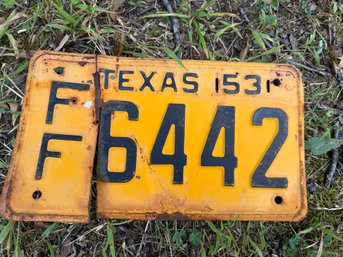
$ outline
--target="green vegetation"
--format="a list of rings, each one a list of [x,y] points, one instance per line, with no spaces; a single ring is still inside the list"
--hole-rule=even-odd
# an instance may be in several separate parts
[[[329,168],[331,160],[329,150],[340,147],[342,140],[332,138],[333,125],[339,120],[337,111],[342,104],[339,99],[340,89],[332,67],[335,62],[342,70],[343,20],[343,0],[301,1],[262,0],[250,1],[196,1],[180,0],[177,7],[173,6],[175,13],[168,13],[162,1],[138,0],[123,1],[63,0],[0,0],[0,189],[3,184],[13,149],[29,60],[34,51],[44,49],[69,52],[96,53],[118,56],[172,58],[182,65],[182,59],[203,59],[228,61],[283,62],[294,61],[314,70],[302,69],[305,89],[306,163],[308,189],[309,211],[306,219],[299,223],[273,222],[167,221],[114,221],[94,220],[89,224],[74,224],[30,222],[16,222],[0,219],[0,256],[303,256],[342,256],[343,248],[343,178],[339,175],[330,188],[325,186],[325,174]],[[171,21],[174,16],[179,22],[180,42],[176,45]],[[338,153],[343,164],[342,146]]]

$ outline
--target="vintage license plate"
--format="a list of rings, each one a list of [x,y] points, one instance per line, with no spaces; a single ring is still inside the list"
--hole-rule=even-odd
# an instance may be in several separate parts
[[[304,138],[303,89],[300,73],[292,66],[284,64],[236,63],[183,60],[183,66],[172,60],[140,59],[47,52],[38,52],[31,60],[21,120],[11,163],[2,195],[1,204],[2,213],[10,219],[23,220],[74,221],[85,222],[89,220],[90,197],[96,197],[96,207],[98,218],[158,219],[278,220],[299,221],[306,215],[307,209],[304,157]],[[96,179],[96,194],[91,193],[92,176]]]

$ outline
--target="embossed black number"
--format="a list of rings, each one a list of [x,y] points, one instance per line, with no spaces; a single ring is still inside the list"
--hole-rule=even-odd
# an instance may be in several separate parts
[[[224,92],[227,94],[238,94],[240,90],[240,86],[237,82],[231,81],[228,80],[231,78],[237,78],[237,74],[224,74],[223,79],[223,85],[225,86],[229,86],[234,88],[233,90],[232,88],[230,89],[224,88]]]
[[[256,81],[253,84],[253,85],[255,88],[255,90],[253,90],[245,89],[246,94],[250,94],[254,95],[256,94],[260,94],[261,90],[261,79],[259,75],[246,75],[245,78],[245,80],[249,80],[253,79]]]
[[[215,116],[208,136],[202,153],[201,160],[201,166],[224,166],[224,186],[234,186],[234,170],[237,166],[237,159],[234,153],[235,127],[235,108],[231,106],[219,106]],[[220,131],[223,126],[225,130],[225,153],[223,157],[217,157],[213,156],[213,151],[219,135]]]
[[[150,160],[151,164],[172,164],[174,167],[173,184],[183,184],[183,169],[187,161],[187,157],[184,152],[184,141],[185,119],[185,105],[181,104],[169,104],[165,115],[163,120],[155,142],[151,152]],[[162,151],[166,141],[168,134],[173,124],[175,127],[175,149],[173,154],[163,154]]]
[[[278,119],[279,124],[279,128],[277,134],[269,148],[259,164],[252,177],[252,187],[267,188],[288,188],[288,178],[272,178],[266,177],[266,173],[285,141],[288,135],[288,119],[287,115],[283,110],[275,108],[261,108],[256,110],[253,116],[253,125],[261,126],[264,118],[274,118]]]
[[[99,134],[98,160],[98,175],[101,180],[107,182],[127,182],[131,180],[134,176],[136,169],[136,163],[137,147],[135,142],[133,139],[126,137],[113,137],[110,135],[111,121],[111,116],[114,112],[119,111],[124,111],[128,113],[128,120],[138,120],[138,109],[136,105],[130,102],[122,101],[109,101],[103,106],[101,114],[101,120]],[[117,147],[126,148],[126,167],[124,172],[110,172],[108,169],[108,164],[109,148]]]

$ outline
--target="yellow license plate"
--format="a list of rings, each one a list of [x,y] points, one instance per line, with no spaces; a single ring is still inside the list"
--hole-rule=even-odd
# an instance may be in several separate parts
[[[21,119],[12,160],[1,199],[2,213],[10,219],[22,220],[69,221],[85,222],[89,220],[90,197],[96,197],[97,215],[101,218],[148,219],[209,219],[232,220],[280,220],[297,221],[302,219],[307,213],[306,186],[304,162],[304,140],[303,89],[300,72],[292,66],[284,64],[238,63],[183,60],[183,66],[171,60],[121,58],[48,52],[38,52],[31,61]],[[97,194],[91,194],[92,175],[96,178]]]

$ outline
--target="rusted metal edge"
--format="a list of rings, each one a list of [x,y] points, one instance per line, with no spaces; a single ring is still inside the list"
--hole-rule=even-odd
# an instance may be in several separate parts
[[[277,214],[273,215],[263,214],[259,215],[255,214],[198,214],[192,214],[188,213],[186,214],[181,212],[169,213],[163,212],[159,213],[155,212],[139,213],[129,213],[131,214],[123,213],[115,213],[97,212],[97,218],[102,219],[124,219],[147,220],[232,220],[248,221],[252,220],[257,221],[294,221],[298,222],[304,219],[306,213],[302,213],[299,216],[298,213],[294,216],[283,214]]]
[[[15,153],[11,159],[9,170],[7,174],[2,192],[0,198],[0,212],[5,219],[20,221],[35,221],[58,222],[82,222],[86,223],[90,221],[89,206],[87,215],[71,215],[49,214],[34,214],[30,213],[26,214],[16,212],[11,208],[9,199],[11,195],[12,189],[12,180],[15,173],[18,156]],[[30,58],[30,63],[23,102],[22,109],[26,108],[28,106],[29,100],[31,97],[31,86],[34,75],[33,73],[36,62],[41,58],[48,55],[51,56],[62,56],[61,53],[50,51],[38,51]],[[14,147],[13,152],[14,153],[18,152],[21,147],[21,138],[23,137],[24,129],[27,119],[25,112],[24,111],[20,118],[18,130],[16,137],[16,142]],[[96,55],[74,54],[67,54],[63,53],[63,56],[74,56],[79,58],[91,60],[94,59],[96,60]],[[90,189],[91,191],[91,185],[89,185]],[[89,195],[91,196],[91,192]]]
[[[104,103],[104,102],[101,97],[101,90],[100,79],[100,75],[98,67],[98,56],[96,53],[95,58],[95,62],[96,68],[95,73],[93,73],[94,82],[95,90],[95,98],[94,103],[95,101],[96,117],[95,124],[97,124],[100,122],[101,112],[101,108],[103,107]]]
[[[300,161],[300,180],[301,204],[294,216],[278,214],[272,215],[268,215],[262,214],[258,217],[253,217],[254,214],[245,214],[209,215],[196,214],[168,213],[104,213],[97,212],[98,218],[111,218],[126,219],[130,218],[156,220],[154,219],[171,220],[187,220],[191,219],[196,220],[208,219],[241,220],[265,220],[284,221],[300,221],[307,215],[306,186],[304,152],[304,125],[303,121],[304,111],[304,105],[298,104],[299,122],[298,134],[299,134]],[[87,222],[89,222],[89,212],[87,216],[73,215],[34,214],[24,214],[16,213],[9,207],[9,199],[11,191],[11,181],[14,173],[16,158],[12,159],[0,200],[0,211],[5,218],[16,220],[49,221]],[[103,102],[101,98],[100,77],[97,64],[98,59],[97,55],[90,55],[87,58],[96,60],[96,69],[93,75],[96,92],[95,106],[96,106],[96,122],[99,122]],[[30,77],[28,78],[23,105],[23,107],[27,106],[30,97],[29,86],[33,76],[31,75],[35,62],[41,57],[45,55],[51,55],[60,56],[59,53],[47,51],[38,51],[31,59],[33,63],[29,70]],[[24,113],[20,120],[17,136],[17,140],[13,152],[16,152],[20,147],[20,139],[23,133],[23,129],[26,119]],[[290,68],[293,70],[299,84],[301,83],[301,73],[292,65],[277,65],[277,67]],[[302,100],[303,93],[300,87],[298,87],[298,103]],[[69,56],[86,56],[77,54],[66,54]]]
[[[300,177],[300,181],[299,185],[300,189],[300,200],[301,206],[299,206],[298,210],[293,216],[294,221],[299,221],[303,220],[306,216],[308,211],[307,199],[306,178],[305,160],[304,137],[304,95],[302,79],[302,74],[296,66],[289,64],[280,64],[276,67],[286,67],[291,70],[293,74],[297,81],[298,87],[297,86],[298,106],[298,120],[299,124],[298,126],[298,130],[299,156],[300,164],[299,162]]]
[[[304,106],[303,101],[304,97],[302,83],[302,77],[301,73],[294,65],[288,64],[276,64],[276,68],[284,69],[291,72],[298,84],[297,90],[298,104],[298,118],[299,124],[298,128],[299,148],[299,161],[300,181],[299,185],[300,189],[300,201],[301,205],[295,210],[293,214],[247,214],[243,213],[239,214],[207,214],[174,212],[176,213],[158,212],[134,213],[129,213],[97,212],[97,217],[101,219],[126,219],[149,220],[242,220],[246,221],[250,220],[261,221],[283,221],[298,222],[303,220],[306,216],[308,211],[307,200],[305,165],[304,142]]]

